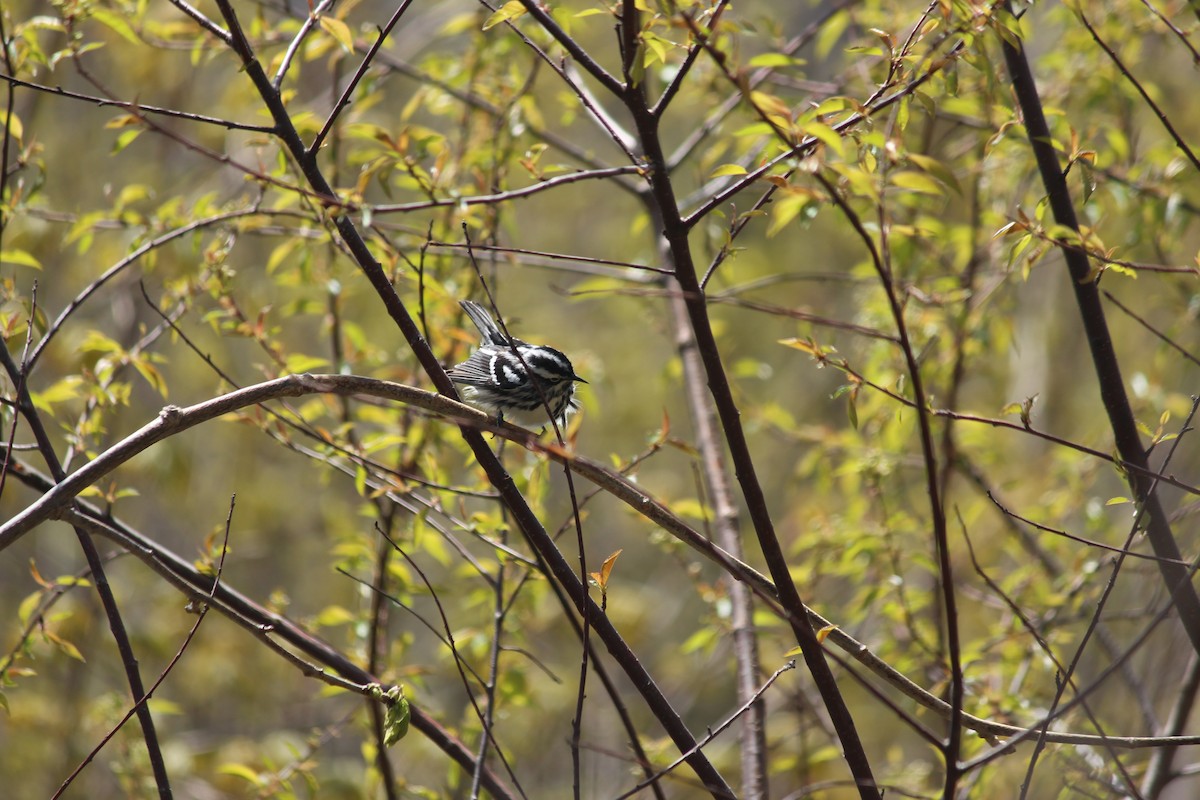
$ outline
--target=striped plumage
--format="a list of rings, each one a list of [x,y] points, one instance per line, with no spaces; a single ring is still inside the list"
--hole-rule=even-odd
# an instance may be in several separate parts
[[[465,361],[448,369],[450,379],[464,387],[464,399],[485,411],[526,426],[543,425],[547,422],[546,405],[560,426],[565,425],[566,417],[579,407],[574,395],[576,382],[587,383],[574,373],[570,360],[561,352],[551,347],[530,344],[515,338],[510,340],[496,324],[485,308],[471,301],[461,301],[461,306],[482,334],[481,346]]]

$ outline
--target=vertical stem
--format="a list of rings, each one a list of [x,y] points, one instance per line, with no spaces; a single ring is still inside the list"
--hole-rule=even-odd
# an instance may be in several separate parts
[[[1101,302],[1096,277],[1091,274],[1088,259],[1083,250],[1063,244],[1061,250],[1067,265],[1097,378],[1101,397],[1120,457],[1136,468],[1126,471],[1126,478],[1137,502],[1146,512],[1148,537],[1154,550],[1167,592],[1173,597],[1181,622],[1194,649],[1200,654],[1200,598],[1191,584],[1167,515],[1148,473],[1148,463],[1125,388]],[[1037,164],[1056,222],[1078,232],[1079,226],[1067,183],[1061,168],[1026,54],[1021,41],[1004,38],[1002,46],[1010,77]]]
[[[97,548],[90,535],[82,528],[74,526],[75,533],[92,575],[94,583],[120,656],[136,707],[136,711],[160,799],[169,800],[173,795],[149,705],[144,701],[146,694],[136,657]],[[39,450],[56,482],[62,481],[67,477],[29,395],[24,368],[19,370],[5,346],[0,346],[0,360],[16,388],[18,409],[28,422],[37,442]]]
[[[677,347],[683,367],[685,388],[707,485],[714,507],[714,525],[717,540],[722,548],[739,560],[744,559],[738,513],[728,475],[711,400],[704,390],[704,372],[682,294],[678,289],[668,294]],[[742,795],[745,799],[769,797],[765,740],[766,706],[765,695],[754,699],[759,690],[756,682],[760,659],[753,624],[752,591],[743,583],[728,577],[727,585],[730,595],[737,696],[740,703],[749,705],[740,722],[742,778]]]
[[[642,91],[633,86],[624,93],[624,100],[632,116],[648,167],[651,198],[662,218],[664,235],[701,360],[742,493],[762,551],[783,606],[789,613],[792,630],[840,739],[845,756],[861,797],[877,799],[881,796],[851,714],[808,617],[808,612],[793,582],[789,566],[776,533],[735,402],[707,312],[707,306],[688,241],[688,228],[680,214],[658,130],[659,120],[647,106]]]

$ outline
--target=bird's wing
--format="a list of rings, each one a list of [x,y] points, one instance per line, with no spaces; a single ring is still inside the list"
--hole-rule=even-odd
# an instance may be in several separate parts
[[[453,382],[469,385],[490,385],[493,381],[491,367],[493,355],[483,350],[477,350],[466,361],[452,367],[446,372]]]

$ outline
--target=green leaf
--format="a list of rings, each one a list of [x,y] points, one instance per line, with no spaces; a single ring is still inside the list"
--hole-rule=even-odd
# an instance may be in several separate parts
[[[717,168],[710,174],[710,178],[716,178],[733,175],[747,175],[747,169],[739,164],[723,164]]]
[[[81,662],[86,663],[86,660],[76,646],[70,642],[48,630],[44,630],[43,633],[62,653]]]
[[[907,154],[908,160],[956,192],[962,195],[962,188],[954,173],[942,162],[934,158],[920,154]]]
[[[895,186],[920,193],[940,196],[944,194],[944,188],[934,177],[913,171],[901,171],[891,175],[891,181]]]
[[[688,654],[696,652],[710,652],[715,645],[717,640],[717,631],[714,626],[709,625],[700,628],[687,638],[680,647],[681,654]]]
[[[42,266],[38,260],[31,254],[24,250],[14,249],[0,251],[0,263],[5,263],[29,267],[34,269],[41,270]]]
[[[342,21],[332,17],[322,16],[319,21],[320,27],[333,38],[348,52],[353,52],[354,48],[354,40],[353,35],[349,27]]]
[[[386,696],[395,700],[387,709],[384,728],[385,732],[384,743],[389,748],[408,734],[411,716],[411,710],[408,700],[404,697],[403,690],[398,686],[390,689]]]
[[[647,31],[642,33],[642,39],[648,48],[645,53],[645,57],[644,66],[649,66],[656,60],[661,63],[666,64],[668,48],[674,46],[674,43],[657,36]]]
[[[239,777],[256,786],[260,784],[260,776],[256,771],[245,765],[239,764],[223,764],[218,769],[218,773]]]
[[[781,53],[763,53],[752,58],[747,62],[747,66],[753,68],[773,68],[793,66],[798,66],[806,63],[804,59],[801,59]]]
[[[295,374],[308,372],[318,368],[328,367],[329,363],[328,359],[308,355],[301,353],[295,353],[288,356],[285,361],[285,367],[288,372]]]
[[[323,627],[328,627],[345,624],[353,623],[355,619],[354,615],[347,609],[339,605],[330,605],[320,611],[316,618],[316,623]]]
[[[129,24],[125,17],[111,11],[101,8],[93,8],[91,18],[112,30],[132,44],[141,46],[142,40]]]
[[[841,136],[829,126],[818,122],[808,122],[801,126],[802,132],[819,140],[840,157],[844,157],[844,145]]]
[[[8,130],[12,138],[20,142],[23,140],[23,126],[19,117],[13,111],[8,111]]]
[[[520,17],[526,13],[526,9],[523,3],[518,0],[510,0],[499,9],[489,16],[482,26],[482,30],[486,31],[496,26]]]
[[[137,129],[128,129],[119,134],[110,153],[114,155],[121,152],[140,136],[143,130]]]
[[[164,377],[158,369],[145,358],[131,359],[131,363],[147,383],[165,399],[168,393],[167,385]]]
[[[42,596],[42,591],[35,591],[25,597],[18,606],[18,620],[23,624],[27,623],[38,606]]]
[[[49,387],[45,391],[31,393],[31,398],[35,406],[53,414],[53,405],[78,399],[80,395],[79,388],[83,382],[83,377],[76,375],[68,375]]]

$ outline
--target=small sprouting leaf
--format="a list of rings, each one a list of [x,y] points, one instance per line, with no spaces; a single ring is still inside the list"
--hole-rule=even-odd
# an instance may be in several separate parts
[[[1003,226],[993,233],[992,238],[994,239],[1013,234],[1024,232],[1028,230],[1028,226],[1024,223],[1019,221],[1012,221]]]
[[[815,633],[819,643],[823,643],[828,636],[834,631],[837,630],[838,626],[832,624],[823,627]]]
[[[1132,502],[1129,498],[1118,496],[1117,497],[1113,497],[1106,501],[1105,506],[1112,506],[1126,504]]]
[[[385,733],[384,742],[385,746],[390,747],[407,735],[411,718],[411,709],[401,687],[395,686],[384,695],[394,701],[387,708],[384,727]]]
[[[1082,201],[1086,204],[1095,191],[1097,184],[1095,176],[1094,159],[1095,153],[1091,153],[1092,158],[1087,158],[1081,153],[1079,158],[1074,162],[1080,169],[1082,184]]]
[[[25,597],[20,603],[18,607],[18,619],[21,624],[25,624],[31,619],[32,615],[39,605],[43,593],[35,591]]]
[[[613,567],[617,559],[623,551],[621,548],[614,552],[604,561],[599,574],[600,578],[599,582],[602,587],[606,587]]]

